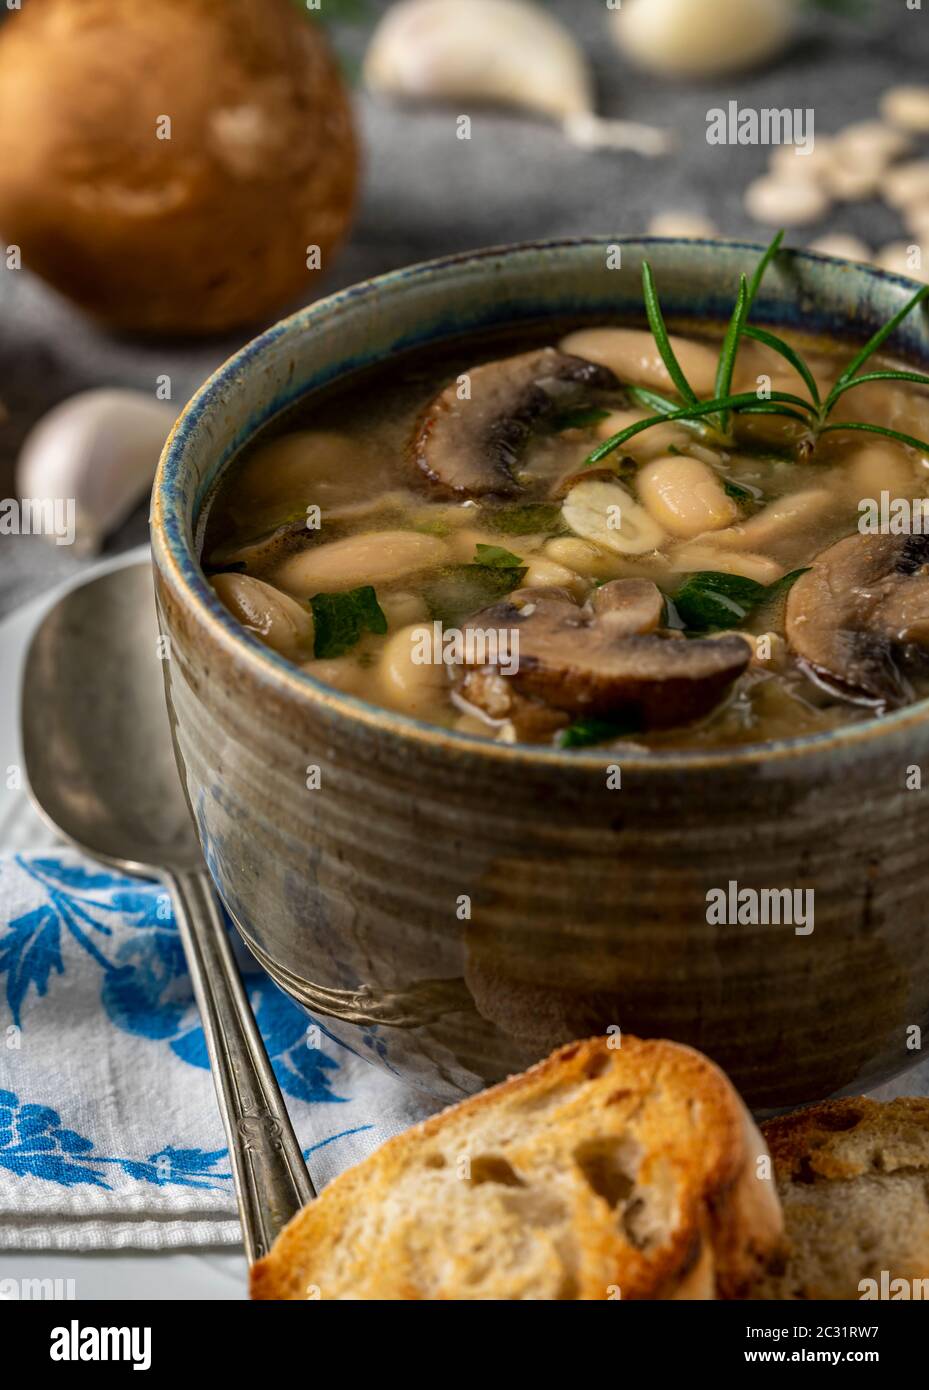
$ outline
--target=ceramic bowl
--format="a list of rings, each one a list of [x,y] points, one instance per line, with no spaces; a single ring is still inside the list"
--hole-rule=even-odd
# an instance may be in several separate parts
[[[832,733],[727,751],[635,753],[617,763],[598,749],[568,752],[498,744],[433,727],[337,692],[287,664],[239,627],[216,600],[198,565],[197,528],[205,500],[237,451],[293,401],[362,367],[472,331],[542,323],[550,314],[642,322],[641,261],[652,261],[668,318],[682,328],[720,324],[731,309],[739,272],[752,267],[762,248],[719,242],[584,239],[506,247],[445,259],[384,276],[307,307],[246,346],[206,383],[181,416],[162,457],[154,492],[152,532],[158,602],[170,649],[166,678],[179,764],[212,874],[229,912],[258,961],[336,1040],[438,1096],[454,1100],[532,1062],[563,1041],[612,1028],[693,1043],[727,1069],[755,1109],[777,1109],[877,1084],[919,1058],[913,1042],[929,1022],[929,794],[908,789],[908,768],[929,765],[929,719],[922,705]],[[785,255],[766,277],[754,321],[852,342],[884,322],[914,290],[910,281],[810,254]],[[707,894],[729,887],[814,891],[814,928],[708,922]],[[914,313],[892,345],[913,360],[929,357],[926,319]]]

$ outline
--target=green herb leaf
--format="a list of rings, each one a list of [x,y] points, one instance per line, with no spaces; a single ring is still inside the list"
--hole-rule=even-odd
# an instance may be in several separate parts
[[[769,266],[780,249],[786,232],[782,228],[775,235],[765,251],[754,272],[748,288],[748,298],[747,313],[753,306],[765,274]]]
[[[598,407],[579,407],[573,410],[569,410],[555,416],[551,422],[553,430],[560,433],[572,429],[584,429],[597,424],[608,417],[611,412],[607,409]]]
[[[887,370],[864,374],[856,377],[843,385],[834,389],[832,400],[833,405],[846,392],[860,385],[878,381],[895,381],[910,382],[922,385],[929,385],[929,376],[916,372]]]
[[[909,445],[924,454],[929,454],[929,442],[921,440],[915,437],[882,426],[859,422],[839,422],[834,424],[824,426],[819,430],[819,434],[847,430],[858,431],[872,433]]]
[[[674,596],[674,603],[678,613],[688,628],[700,630],[738,626],[759,603],[765,591],[764,585],[742,576],[718,572],[708,571],[691,574]]]
[[[640,726],[633,721],[621,722],[593,719],[578,720],[560,731],[556,737],[556,745],[563,749],[586,747],[621,738],[640,731]]]
[[[725,493],[738,503],[747,504],[753,504],[758,500],[754,492],[728,479],[724,479],[723,484]]]
[[[655,416],[636,423],[612,436],[598,447],[584,460],[583,467],[595,466],[624,444],[631,438],[656,424],[672,420],[711,415],[718,412],[723,408],[746,407],[751,408],[760,405],[756,393],[740,393],[735,395],[686,407],[666,415]],[[809,411],[816,412],[811,403],[790,393],[773,393],[769,401],[763,404],[770,406],[781,402],[798,405]]]
[[[696,405],[698,400],[675,356],[665,324],[659,301],[651,267],[647,261],[642,266],[643,290],[647,317],[656,344],[674,385],[685,402]]]
[[[377,601],[375,589],[371,586],[363,586],[350,591],[334,593],[318,593],[309,600],[315,624],[314,655],[319,659],[337,657],[354,647],[365,630],[381,635],[387,633],[387,620]]]
[[[472,563],[497,569],[517,568],[522,565],[522,559],[503,547],[477,543]]]
[[[824,415],[828,415],[833,405],[846,386],[857,373],[866,360],[882,345],[909,313],[929,296],[929,285],[925,285],[879,330],[871,338],[853,359],[841,375],[827,398],[824,408]]]
[[[818,407],[821,403],[816,381],[807,365],[793,348],[783,340],[770,332],[747,325],[743,335],[765,345],[783,357],[798,373],[806,385],[812,400]]]
[[[481,518],[492,530],[511,535],[524,535],[539,532],[551,532],[557,529],[561,520],[561,511],[560,504],[552,503],[533,503],[525,504],[513,503],[500,506],[493,509],[482,509]]]
[[[505,596],[520,585],[526,573],[525,567],[496,568],[485,564],[448,566],[426,584],[424,594],[431,617],[447,627],[458,627],[461,621]]]
[[[742,273],[736,303],[724,339],[717,367],[715,382],[715,397],[723,398],[730,394],[735,361],[749,305],[749,291],[746,276]],[[727,433],[729,428],[730,412],[724,409],[720,415],[720,426],[723,433]]]
[[[689,576],[672,599],[678,614],[688,628],[697,631],[737,627],[766,599],[782,595],[806,570],[799,569],[781,577],[769,586],[743,576],[714,571],[696,572]]]

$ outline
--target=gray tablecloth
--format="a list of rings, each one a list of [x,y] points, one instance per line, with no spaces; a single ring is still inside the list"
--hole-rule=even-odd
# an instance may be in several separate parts
[[[539,236],[641,232],[657,210],[685,208],[710,214],[724,233],[762,238],[767,230],[752,223],[740,205],[743,187],[766,163],[768,150],[756,147],[717,148],[706,143],[706,111],[733,97],[744,107],[814,107],[819,134],[875,114],[880,93],[891,83],[924,80],[929,49],[929,0],[922,11],[908,10],[903,0],[874,0],[870,19],[811,14],[791,52],[765,70],[722,83],[667,84],[631,69],[609,42],[603,0],[553,0],[551,6],[581,37],[595,66],[602,112],[674,127],[680,143],[675,158],[647,161],[631,154],[583,153],[567,144],[557,129],[525,116],[474,110],[471,142],[455,139],[455,110],[397,110],[357,92],[357,111],[366,155],[363,195],[352,237],[319,293],[414,261],[480,245]],[[10,414],[0,428],[0,497],[13,496],[13,463],[26,430],[48,407],[77,390],[100,385],[129,385],[151,390],[156,377],[169,372],[179,406],[213,368],[250,334],[204,344],[138,344],[105,335],[26,271],[0,271],[0,395]],[[83,563],[67,548],[51,546],[40,538],[0,536],[0,615],[74,571]],[[796,245],[825,230],[855,230],[875,246],[901,235],[897,217],[879,202],[835,209],[826,224],[794,237]],[[373,19],[385,6],[372,1],[360,4],[361,22],[335,24],[331,31],[349,72],[356,72]],[[139,542],[147,532],[144,507],[108,543],[111,552]]]

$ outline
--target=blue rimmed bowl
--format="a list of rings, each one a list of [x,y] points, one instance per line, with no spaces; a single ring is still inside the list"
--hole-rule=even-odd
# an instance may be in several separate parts
[[[692,1043],[724,1065],[755,1108],[775,1109],[875,1085],[919,1058],[912,1041],[929,1023],[929,799],[907,788],[907,768],[929,760],[929,719],[923,705],[833,733],[727,751],[624,755],[619,788],[602,751],[567,752],[498,744],[421,723],[328,688],[269,651],[225,613],[199,568],[197,536],[205,501],[231,460],[262,426],[307,394],[400,352],[499,327],[525,327],[553,316],[641,322],[641,259],[653,263],[667,316],[682,330],[720,325],[731,310],[739,273],[754,263],[762,248],[733,243],[606,238],[534,243],[449,258],[384,276],[309,306],[247,345],[205,384],[180,417],[160,463],[153,496],[152,537],[160,618],[171,643],[166,678],[179,765],[215,884],[248,945],[276,981],[345,1044],[439,1096],[453,1100],[530,1063],[561,1042],[612,1027]],[[916,287],[886,273],[807,254],[789,254],[767,273],[754,321],[851,343],[865,337],[902,305]],[[732,883],[742,888],[814,890],[815,929],[707,923],[707,893]],[[890,345],[904,357],[929,358],[926,319],[913,314]]]

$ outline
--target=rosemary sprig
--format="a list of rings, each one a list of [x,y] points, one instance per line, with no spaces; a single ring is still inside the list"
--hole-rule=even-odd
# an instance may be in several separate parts
[[[637,403],[659,412],[611,436],[587,457],[584,467],[599,464],[637,435],[659,423],[676,421],[705,433],[716,434],[722,442],[731,443],[732,416],[746,415],[777,415],[803,424],[808,443],[827,433],[850,429],[881,435],[929,454],[929,443],[883,426],[853,421],[827,423],[834,406],[847,391],[871,381],[897,381],[929,386],[929,376],[917,372],[886,370],[862,374],[863,365],[885,343],[900,323],[929,296],[929,284],[921,288],[861,349],[844,370],[823,402],[814,376],[798,352],[775,334],[746,324],[765,273],[780,248],[784,233],[780,230],[766,250],[749,281],[741,275],[738,295],[722,346],[716,373],[714,398],[700,401],[688,382],[671,345],[651,267],[646,261],[643,265],[643,290],[647,319],[657,347],[682,403],[646,388],[630,388],[630,395]],[[761,397],[758,392],[730,393],[738,349],[744,337],[767,346],[787,361],[801,377],[810,399],[788,392],[773,392]]]

